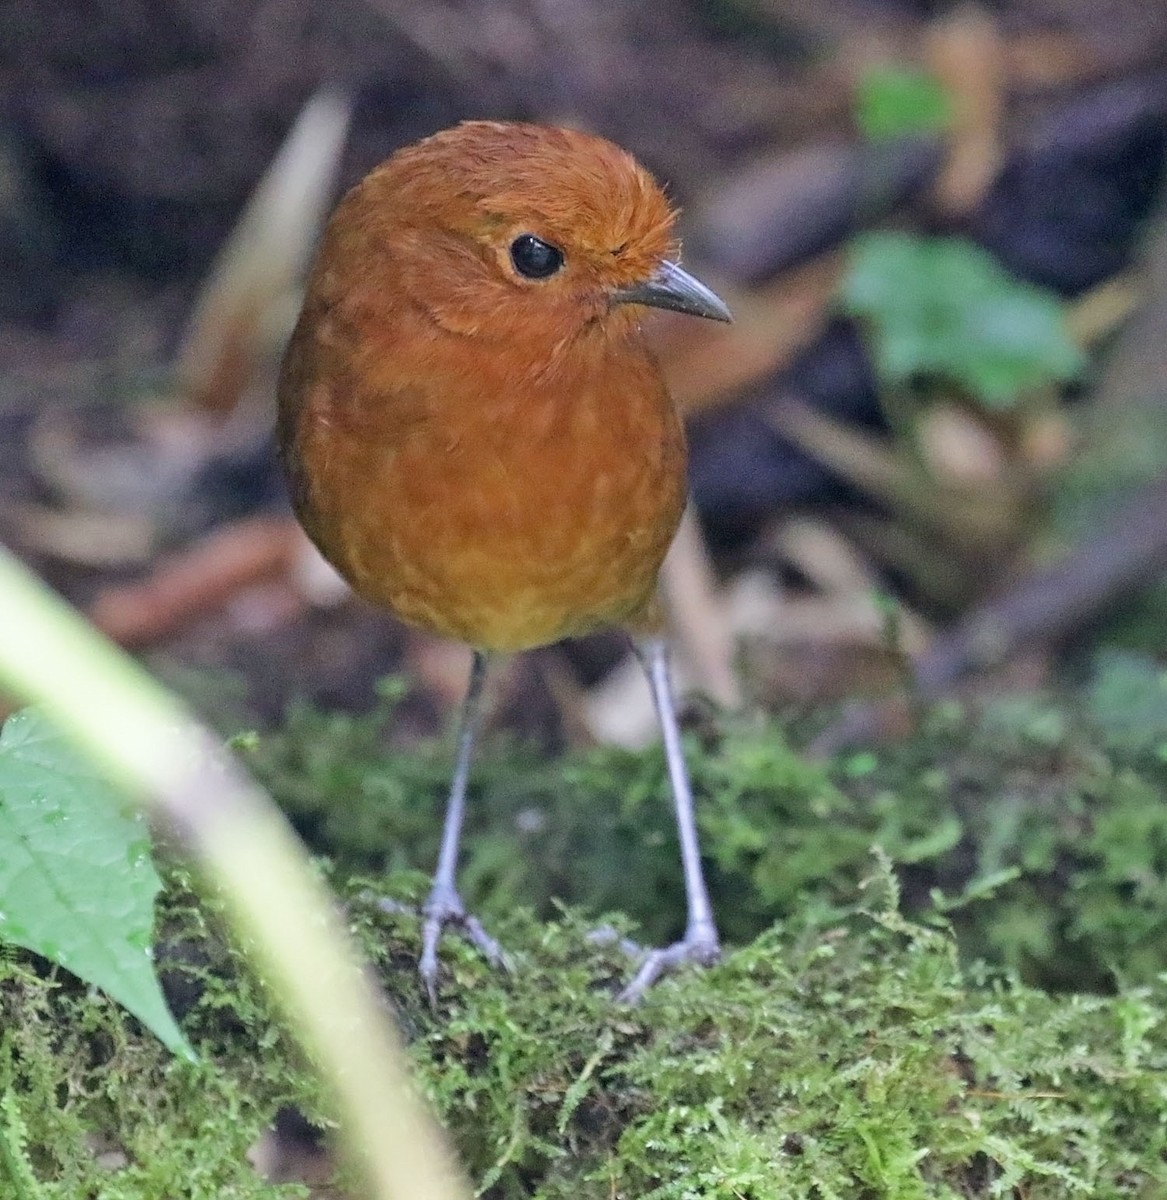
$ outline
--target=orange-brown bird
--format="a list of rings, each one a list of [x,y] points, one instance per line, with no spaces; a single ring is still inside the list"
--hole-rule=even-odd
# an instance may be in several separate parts
[[[432,998],[437,974],[437,947],[444,925],[458,923],[493,962],[502,959],[498,945],[466,910],[456,888],[456,868],[469,767],[489,653],[528,649],[615,624],[630,631],[652,688],[662,728],[678,828],[689,912],[682,941],[648,953],[624,995],[634,1000],[664,971],[681,962],[712,963],[720,948],[701,867],[692,798],[682,753],[656,599],[658,572],[686,503],[686,451],[682,424],[640,328],[646,305],[728,322],[731,314],[719,298],[675,263],[674,213],[657,183],[628,153],[604,139],[578,131],[526,124],[476,121],[461,124],[397,152],[345,195],[328,224],[279,380],[279,441],[295,510],[312,540],[359,594],[418,627],[470,644],[474,654],[438,863],[426,904],[420,972]]]

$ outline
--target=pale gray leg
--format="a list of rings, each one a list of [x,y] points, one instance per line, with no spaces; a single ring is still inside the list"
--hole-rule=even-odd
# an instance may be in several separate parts
[[[670,946],[649,951],[635,976],[621,994],[621,1000],[635,1003],[661,975],[685,962],[709,966],[721,956],[718,936],[702,868],[692,792],[684,757],[668,663],[666,643],[659,638],[636,643],[636,652],[647,675],[661,728],[666,761],[674,803],[687,903],[687,923],[683,939]]]
[[[456,886],[457,864],[472,751],[481,720],[483,689],[487,667],[487,655],[475,650],[467,692],[462,709],[455,768],[445,814],[440,851],[429,895],[422,909],[424,919],[419,973],[432,1002],[436,1002],[436,983],[438,970],[437,949],[443,926],[456,923],[492,964],[503,965],[505,961],[501,947],[484,929],[478,919],[467,913]]]

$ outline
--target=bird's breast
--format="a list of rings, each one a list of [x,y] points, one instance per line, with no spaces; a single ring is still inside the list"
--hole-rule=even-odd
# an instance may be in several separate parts
[[[446,387],[432,390],[423,381],[364,399],[360,419],[330,420],[326,405],[303,413],[302,450],[314,463],[302,516],[321,547],[359,593],[408,621],[485,649],[517,650],[637,618],[652,601],[659,569],[685,504],[685,454],[682,427],[654,364],[644,352],[609,366],[594,363],[578,375],[506,381],[486,370],[447,377]]]

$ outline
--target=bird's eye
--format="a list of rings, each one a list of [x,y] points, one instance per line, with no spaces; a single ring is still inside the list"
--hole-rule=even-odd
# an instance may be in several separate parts
[[[515,268],[521,276],[533,279],[544,279],[556,273],[563,266],[564,256],[559,248],[531,234],[522,234],[513,241],[510,247],[510,255]]]

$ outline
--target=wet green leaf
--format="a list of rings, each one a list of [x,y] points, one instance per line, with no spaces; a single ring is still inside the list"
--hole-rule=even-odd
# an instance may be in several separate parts
[[[0,939],[33,951],[107,993],[147,1025],[171,1050],[193,1059],[193,1053],[166,1007],[152,964],[153,903],[161,885],[151,859],[148,829],[139,814],[129,811],[117,792],[40,711],[26,709],[10,718],[0,732]]]
[[[919,377],[939,378],[964,388],[985,407],[1001,410],[1013,407],[1027,390],[1058,380],[1069,380],[1080,371],[1084,358],[1066,330],[1063,303],[1054,295],[1015,279],[989,254],[966,240],[954,238],[923,238],[903,233],[879,232],[857,239],[842,287],[843,307],[869,324],[876,367],[885,384],[899,387]]]

